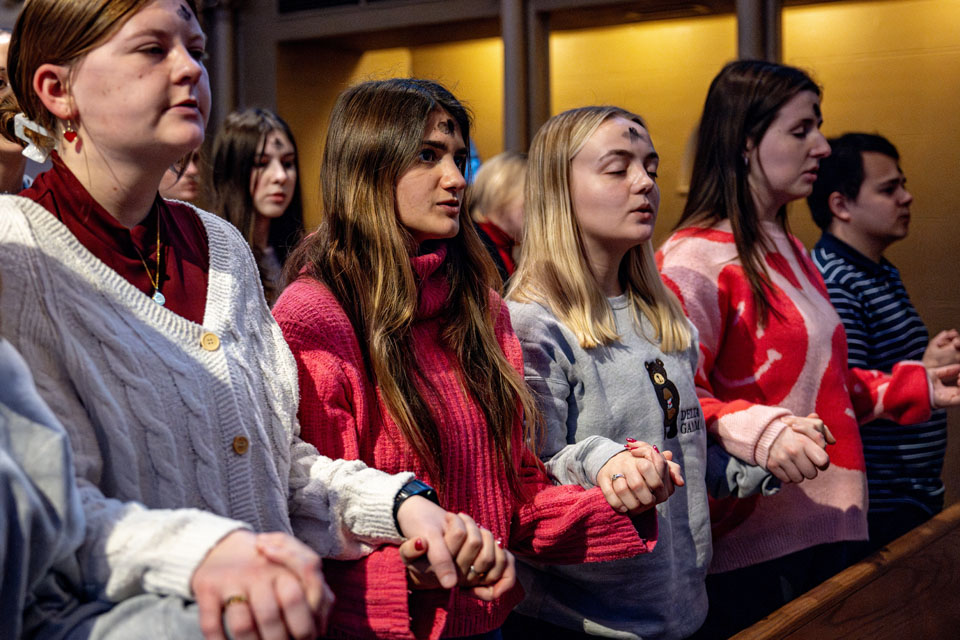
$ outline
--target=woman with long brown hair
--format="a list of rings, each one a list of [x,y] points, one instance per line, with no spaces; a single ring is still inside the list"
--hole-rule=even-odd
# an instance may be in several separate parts
[[[831,150],[821,131],[820,89],[807,74],[797,68],[761,61],[740,61],[727,64],[710,85],[702,115],[688,200],[676,230],[657,254],[665,282],[677,293],[700,336],[700,363],[696,380],[709,431],[730,454],[768,468],[785,483],[778,495],[712,504],[715,553],[707,582],[711,608],[704,630],[713,637],[728,637],[843,568],[846,563],[845,541],[866,539],[866,479],[858,423],[882,416],[909,423],[927,418],[931,407],[960,404],[957,387],[945,387],[941,378],[956,386],[958,366],[928,372],[920,363],[900,363],[891,375],[847,368],[846,335],[820,276],[800,242],[788,232],[786,204],[810,194],[820,162]]]
[[[380,636],[402,629],[429,630],[431,637],[458,637],[495,633],[520,596],[519,590],[482,589],[512,567],[512,557],[503,553],[501,546],[542,561],[566,563],[607,560],[635,555],[651,548],[653,513],[639,516],[640,535],[628,517],[614,513],[599,491],[551,484],[529,447],[525,428],[536,425],[536,405],[523,380],[520,344],[511,330],[507,308],[495,291],[499,278],[473,227],[460,219],[470,124],[466,110],[449,91],[435,83],[413,78],[362,83],[341,93],[331,117],[322,165],[323,224],[296,249],[287,273],[300,277],[283,292],[273,311],[297,360],[301,384],[301,420],[305,437],[327,455],[360,459],[380,469],[409,468],[436,487],[443,507],[469,515],[496,536],[495,553],[461,569],[466,585],[482,585],[474,593],[489,601],[415,591],[407,603],[403,564],[394,551],[374,554],[364,561],[371,612],[367,620],[332,617],[335,631],[343,635]],[[375,596],[382,591],[401,594],[400,607],[389,612]],[[329,578],[336,589],[338,573],[327,564]]]

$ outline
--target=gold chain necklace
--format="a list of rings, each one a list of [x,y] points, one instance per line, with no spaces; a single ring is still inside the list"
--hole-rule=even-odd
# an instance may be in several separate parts
[[[165,304],[165,297],[160,290],[160,283],[162,252],[162,246],[160,236],[160,229],[161,213],[159,207],[157,207],[157,232],[156,237],[157,267],[155,276],[151,272],[146,261],[138,248],[134,244],[134,248],[144,267],[154,291],[152,299],[155,303],[161,306]]]

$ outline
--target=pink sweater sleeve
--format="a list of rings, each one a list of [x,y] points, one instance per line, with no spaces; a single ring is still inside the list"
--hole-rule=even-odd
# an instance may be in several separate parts
[[[356,459],[360,457],[358,425],[364,423],[369,405],[356,395],[364,393],[363,376],[356,363],[359,359],[352,327],[327,290],[319,283],[301,279],[286,289],[272,311],[297,362],[301,397],[299,412],[302,438],[317,447],[321,454],[334,458]],[[442,590],[433,596],[439,599],[433,606],[418,607],[416,619],[412,621],[405,570],[396,547],[388,545],[359,560],[347,562],[324,561],[324,574],[336,597],[330,628],[331,637],[355,637],[410,639],[415,638],[438,638],[445,624],[446,610],[451,592]]]
[[[736,301],[732,300],[729,278],[733,275],[729,270],[723,272],[724,278],[712,273],[706,262],[707,251],[700,244],[708,241],[713,232],[689,229],[679,232],[666,243],[656,256],[663,281],[679,298],[685,313],[698,330],[700,341],[700,356],[695,378],[695,383],[708,429],[727,452],[751,464],[766,465],[770,447],[786,426],[780,419],[792,413],[787,409],[760,404],[743,399],[724,400],[716,397],[712,380],[716,360],[724,346],[728,314],[735,310]],[[692,235],[696,230],[707,239],[677,243],[675,238]]]
[[[523,447],[523,481],[531,500],[520,505],[515,513],[511,529],[510,549],[541,562],[559,564],[608,561],[631,557],[652,551],[656,544],[657,526],[656,509],[651,509],[631,519],[614,511],[609,505],[598,487],[586,491],[580,486],[551,484],[538,460],[530,450]]]
[[[656,544],[657,526],[656,509],[651,509],[632,518],[614,512],[598,487],[588,490],[572,485],[553,485],[536,455],[517,437],[514,445],[521,450],[520,469],[523,486],[529,500],[516,506],[510,533],[510,550],[542,562],[560,564],[607,561],[630,557],[652,551]],[[510,323],[509,312],[499,296],[492,294],[492,310],[497,314],[496,325],[497,338],[508,360],[521,375],[523,371],[522,349]]]

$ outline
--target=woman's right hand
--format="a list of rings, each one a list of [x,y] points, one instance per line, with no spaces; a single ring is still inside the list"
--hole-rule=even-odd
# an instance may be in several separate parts
[[[479,599],[489,601],[498,598],[512,588],[516,583],[515,560],[512,554],[501,546],[489,530],[478,526],[468,514],[460,513],[453,516],[459,520],[460,527],[450,527],[442,542],[457,566],[458,586],[469,589],[469,593]],[[426,556],[429,550],[429,540],[421,537],[406,540],[399,548],[400,557],[407,569],[408,581],[412,589],[437,589],[442,587]],[[466,532],[465,537],[459,532]]]
[[[652,446],[643,442],[636,441],[630,443],[627,450],[610,458],[599,471],[596,481],[611,507],[619,512],[635,514],[643,512],[666,500],[675,491],[675,485],[683,485],[678,465],[675,471],[671,466],[676,464],[669,461]]]
[[[814,479],[820,471],[829,468],[829,456],[825,450],[826,444],[834,444],[836,440],[829,429],[817,414],[813,413],[804,418],[792,415],[780,419],[789,427],[782,430],[769,449],[767,464],[767,469],[784,483],[798,483],[806,479]]]

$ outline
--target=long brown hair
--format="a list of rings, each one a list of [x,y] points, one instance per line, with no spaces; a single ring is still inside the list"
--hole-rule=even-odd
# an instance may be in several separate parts
[[[418,300],[418,289],[409,259],[416,246],[409,232],[399,223],[395,203],[396,180],[411,166],[420,150],[428,118],[436,109],[446,111],[456,122],[468,148],[470,124],[468,112],[447,89],[436,83],[419,79],[392,79],[362,83],[341,93],[331,116],[325,147],[322,174],[323,221],[317,233],[307,238],[293,253],[287,265],[288,282],[304,271],[330,288],[349,317],[358,338],[369,375],[379,387],[389,413],[435,482],[443,487],[444,474],[438,425],[415,380],[421,377],[410,338]],[[450,287],[442,321],[441,342],[457,357],[463,386],[482,410],[514,496],[523,497],[513,441],[515,420],[525,416],[528,426],[536,423],[535,403],[521,376],[506,359],[495,337],[494,319],[502,309],[491,307],[493,289],[499,287],[499,277],[471,223],[463,218],[458,234],[450,240],[443,270]]]
[[[56,136],[60,127],[58,119],[49,112],[33,89],[34,75],[41,64],[70,65],[112,36],[130,18],[153,0],[28,0],[21,9],[14,27],[8,54],[8,77],[15,100],[4,100],[0,108],[0,133],[12,141],[19,142],[13,133],[13,117],[21,110],[28,118]],[[38,146],[50,149],[56,144],[55,138],[45,138],[29,130],[28,134]],[[198,19],[199,14],[195,0],[183,0]]]
[[[713,80],[709,89],[700,122],[689,195],[676,228],[706,223],[712,224],[725,219],[729,220],[738,254],[750,286],[762,325],[772,308],[766,296],[773,288],[762,256],[765,240],[748,183],[749,169],[743,160],[748,143],[758,144],[784,104],[802,91],[810,91],[820,96],[820,87],[801,69],[765,61],[744,60],[728,63]],[[776,213],[777,222],[787,231],[786,206]]]
[[[267,135],[272,131],[281,131],[293,146],[297,179],[291,201],[283,215],[271,221],[267,243],[275,249],[281,265],[285,260],[288,253],[299,239],[303,229],[302,202],[299,177],[299,155],[294,137],[287,123],[274,112],[258,108],[252,108],[228,114],[218,132],[213,145],[212,177],[210,181],[214,212],[234,224],[252,247],[257,217],[250,186],[256,160],[263,153]]]

